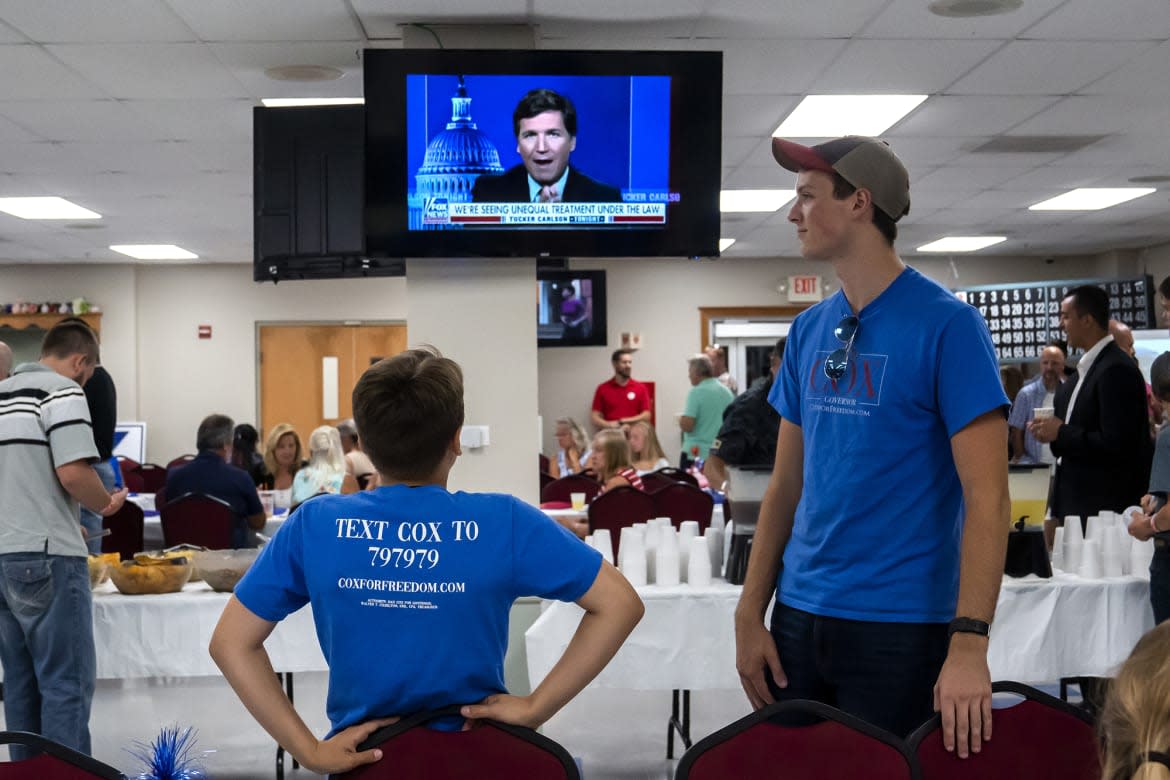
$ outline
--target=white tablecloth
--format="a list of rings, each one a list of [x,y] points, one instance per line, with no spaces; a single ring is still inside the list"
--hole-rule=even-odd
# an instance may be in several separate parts
[[[94,592],[93,606],[94,636],[97,655],[97,678],[102,679],[220,675],[207,651],[210,637],[230,594],[213,592],[204,582],[188,584],[181,593],[155,595],[129,596],[118,593],[108,582]],[[314,630],[311,607],[306,606],[280,623],[264,644],[277,672],[326,671],[326,666]]]
[[[993,679],[1036,683],[1051,682],[1067,676],[1108,676],[1126,658],[1139,637],[1153,626],[1148,580],[1135,577],[1090,581],[1062,573],[1050,580],[1035,578],[1003,580],[988,657]],[[646,606],[645,616],[612,661],[591,684],[596,687],[643,690],[709,690],[740,689],[735,663],[733,613],[742,588],[718,581],[704,588],[647,586],[637,589]],[[583,613],[575,604],[551,602],[526,634],[529,675],[533,688],[540,683],[564,651]]]

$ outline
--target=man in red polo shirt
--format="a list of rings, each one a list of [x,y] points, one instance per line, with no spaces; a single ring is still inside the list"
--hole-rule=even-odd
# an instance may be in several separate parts
[[[600,384],[596,389],[592,404],[591,420],[596,429],[620,429],[641,421],[649,421],[651,417],[649,392],[643,384],[631,378],[632,364],[632,351],[624,349],[614,351],[611,359],[614,370],[613,378]]]

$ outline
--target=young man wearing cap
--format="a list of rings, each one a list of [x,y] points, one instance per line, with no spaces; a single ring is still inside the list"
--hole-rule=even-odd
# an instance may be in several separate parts
[[[946,747],[964,758],[991,737],[991,686],[987,660],[988,634],[1002,576],[1008,524],[1006,399],[988,329],[976,310],[902,262],[895,251],[896,222],[909,211],[909,176],[904,166],[883,141],[852,136],[809,147],[773,138],[773,153],[783,167],[798,173],[796,200],[787,217],[796,227],[804,258],[831,264],[842,290],[797,317],[789,333],[782,365],[769,399],[782,417],[773,474],[762,503],[749,568],[736,615],[737,668],[749,699],[756,709],[780,697],[823,700],[903,736],[939,710]],[[763,621],[774,591],[776,595],[770,633]]]

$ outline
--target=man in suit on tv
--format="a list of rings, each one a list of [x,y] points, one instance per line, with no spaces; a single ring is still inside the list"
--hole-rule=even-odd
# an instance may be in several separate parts
[[[513,114],[513,127],[522,164],[514,166],[502,174],[480,176],[473,185],[472,202],[569,202],[573,203],[622,202],[620,189],[597,181],[569,166],[569,158],[576,145],[577,121],[575,108],[568,98],[548,89],[538,89],[528,92],[520,101]]]
[[[1030,422],[1029,428],[1038,441],[1050,444],[1053,455],[1059,458],[1052,490],[1050,516],[1058,525],[1065,516],[1080,516],[1082,523],[1102,510],[1119,511],[1139,503],[1145,490],[1152,454],[1146,408],[1145,381],[1135,361],[1118,346],[1108,331],[1109,303],[1105,290],[1088,285],[1074,288],[1061,303],[1060,324],[1068,336],[1069,347],[1087,350],[1078,363],[1076,377],[1066,382],[1055,392],[1053,418]]]

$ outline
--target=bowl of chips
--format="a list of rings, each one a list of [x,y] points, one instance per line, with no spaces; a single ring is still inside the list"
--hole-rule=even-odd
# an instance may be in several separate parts
[[[109,569],[110,578],[119,592],[129,595],[156,594],[178,592],[189,581],[194,567],[186,557],[174,557],[155,560],[140,560],[126,561]]]

